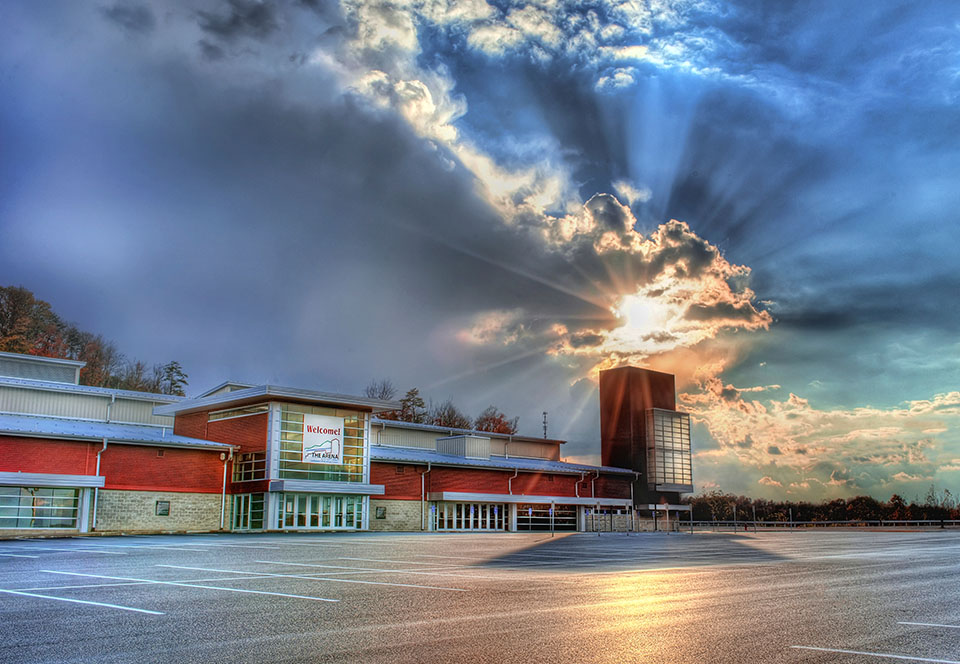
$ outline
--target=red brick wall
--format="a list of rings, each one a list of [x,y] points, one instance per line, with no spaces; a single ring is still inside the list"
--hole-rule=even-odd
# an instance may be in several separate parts
[[[0,436],[0,471],[15,472],[68,474],[77,475],[94,475],[96,467],[96,452],[103,446],[98,443],[5,436]]]
[[[266,449],[267,439],[268,413],[213,421],[208,423],[204,439],[241,446],[240,453],[263,451]]]
[[[508,494],[508,481],[513,475],[512,471],[487,470],[463,468],[434,467],[426,477],[426,492],[438,492],[442,491],[457,492]],[[425,466],[407,465],[403,474],[396,474],[397,463],[371,462],[371,483],[385,485],[385,499],[420,500],[420,473],[425,470]],[[522,472],[512,481],[513,495],[546,495],[575,497],[577,493],[575,485],[580,479],[580,475]],[[629,480],[611,476],[602,476],[595,481],[596,497],[617,498],[630,498]],[[579,486],[579,497],[591,497],[590,474]]]
[[[258,493],[267,492],[269,487],[269,479],[259,480],[254,480],[242,482],[231,482],[232,473],[232,469],[228,463],[228,481],[227,492],[231,494]]]
[[[175,417],[174,433],[180,435],[236,445],[240,446],[240,453],[263,451],[266,449],[267,437],[268,413],[208,422],[208,412],[186,414]]]
[[[377,462],[371,462],[371,483],[385,486],[385,494],[376,498],[400,500],[420,500],[421,494],[421,485],[420,474],[426,470],[426,466]],[[397,474],[397,467],[403,468],[403,474]]]
[[[630,498],[630,483],[633,477],[629,476],[625,478],[620,476],[606,476],[602,475],[595,481],[596,497],[619,498]],[[585,483],[589,492],[589,481]],[[580,495],[584,495],[582,487]]]
[[[207,412],[202,412],[183,415],[176,415],[174,422],[174,434],[203,439],[206,437],[206,429],[208,418]]]
[[[576,496],[574,485],[581,477],[578,476],[536,473],[521,473],[513,482],[513,494],[539,495]]]
[[[182,492],[218,493],[222,490],[223,472],[223,463],[219,458],[219,451],[179,449],[113,444],[101,456],[101,473],[105,478],[105,489],[144,490]],[[157,457],[157,451],[163,448],[163,457]]]

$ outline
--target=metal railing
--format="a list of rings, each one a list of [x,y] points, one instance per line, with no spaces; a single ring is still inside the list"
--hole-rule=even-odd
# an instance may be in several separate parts
[[[960,520],[944,519],[917,519],[905,520],[883,519],[881,520],[836,520],[814,521],[755,521],[751,520],[743,521],[739,520],[709,521],[684,521],[680,526],[687,529],[737,532],[765,530],[782,530],[786,529],[795,530],[842,527],[847,528],[892,528],[896,527],[913,528],[955,528],[960,527]]]

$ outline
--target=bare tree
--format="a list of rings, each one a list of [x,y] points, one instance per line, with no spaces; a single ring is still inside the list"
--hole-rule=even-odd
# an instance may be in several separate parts
[[[396,397],[397,391],[391,380],[384,378],[379,380],[373,380],[365,387],[364,392],[366,397],[384,400],[392,400]]]
[[[431,424],[456,429],[471,429],[473,425],[472,420],[455,406],[450,399],[436,406],[431,404],[428,420]]]

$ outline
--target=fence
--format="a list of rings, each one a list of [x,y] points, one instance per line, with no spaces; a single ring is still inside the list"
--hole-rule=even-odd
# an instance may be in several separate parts
[[[681,527],[689,529],[738,532],[736,531],[781,530],[785,529],[796,530],[839,527],[850,528],[893,528],[897,527],[912,528],[930,528],[943,529],[960,527],[960,520],[938,520],[934,519],[908,520],[892,520],[885,519],[881,520],[812,521],[684,521]]]

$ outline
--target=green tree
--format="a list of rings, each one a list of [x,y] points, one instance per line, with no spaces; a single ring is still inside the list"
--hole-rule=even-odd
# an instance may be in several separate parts
[[[183,370],[179,362],[174,360],[162,365],[154,367],[154,373],[159,379],[160,393],[181,396],[185,396],[184,388],[188,383],[188,376]]]
[[[418,388],[411,388],[400,401],[401,408],[396,419],[403,421],[417,423],[426,423],[427,419],[427,411],[425,401],[420,395]]]

